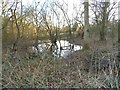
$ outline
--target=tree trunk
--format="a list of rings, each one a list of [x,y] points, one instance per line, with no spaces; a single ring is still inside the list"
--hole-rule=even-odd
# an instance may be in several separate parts
[[[105,35],[105,26],[103,24],[102,27],[100,31],[100,40],[102,41],[106,40]]]
[[[112,41],[114,41],[114,38],[115,34],[114,36],[115,32],[114,34],[115,28],[115,17],[114,15],[113,20],[112,25],[113,23],[112,29],[112,33],[111,38],[112,36]]]
[[[20,37],[20,30],[17,20],[15,13],[14,11],[14,17],[17,30],[17,37],[13,45],[13,50],[17,51],[16,50],[16,48],[17,48]]]
[[[120,60],[120,20],[118,20],[118,60]]]
[[[84,31],[84,44],[83,48],[85,49],[89,49],[89,5],[88,7],[89,3],[88,5],[88,0],[83,0],[85,1],[84,4],[84,22],[85,26]]]
[[[102,11],[103,9],[102,16],[103,14],[102,18],[103,16],[102,21],[102,27],[100,31],[100,39],[101,41],[105,41],[106,40],[105,35],[105,30],[107,29],[108,17],[107,9],[109,6],[109,0],[105,1],[107,0],[104,1],[106,2],[103,2],[102,6],[103,4]]]
[[[105,19],[106,15],[105,12],[107,11],[105,10],[104,9],[102,22],[102,27],[100,31],[100,40],[102,41],[106,40],[105,35],[106,23],[106,19],[105,21],[106,17]]]

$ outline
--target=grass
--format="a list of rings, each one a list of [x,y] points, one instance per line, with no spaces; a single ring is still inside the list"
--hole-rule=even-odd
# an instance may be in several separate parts
[[[30,56],[29,58],[28,56],[22,57],[21,56],[14,54],[16,55],[12,55],[11,52],[9,52],[4,55],[3,54],[2,69],[3,69],[2,73],[2,83],[4,88],[23,88],[21,87],[28,88],[53,88],[51,87],[58,88],[68,88],[66,87],[75,88],[116,88],[119,90],[120,88],[119,68],[120,66],[118,60],[118,59],[114,53],[113,50],[101,47],[97,48],[94,48],[90,50],[86,51],[79,52],[77,53],[79,54],[72,58],[75,60],[68,60],[66,61],[62,59],[55,57],[53,57],[48,53],[47,52],[39,55],[40,56],[34,57]]]

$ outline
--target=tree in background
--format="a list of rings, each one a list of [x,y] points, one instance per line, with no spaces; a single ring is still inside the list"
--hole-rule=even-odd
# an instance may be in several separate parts
[[[64,6],[65,5],[63,5],[58,2],[54,4],[62,11],[63,17],[64,19],[65,17],[65,20],[68,26],[69,38],[71,41],[72,37],[72,26],[70,18],[67,12],[68,5],[64,2],[63,4],[65,4],[67,8],[65,10]],[[67,3],[68,3],[68,2],[67,1]]]
[[[101,41],[107,40],[106,39],[106,31],[109,25],[110,20],[113,18],[114,18],[114,16],[116,12],[115,12],[117,8],[116,6],[117,2],[115,1],[114,1],[110,3],[110,1],[109,0],[101,1],[103,0],[99,1],[93,1],[90,6],[92,11],[94,15],[93,19],[92,17],[93,22],[96,22],[93,24],[96,24],[97,28],[97,29],[100,33],[100,37],[99,37]]]
[[[102,8],[101,6],[102,10],[102,20],[101,24],[102,22],[102,27],[100,31],[100,40],[102,41],[106,40],[105,35],[105,31],[107,27],[108,18],[107,9],[109,7],[110,3],[108,2],[102,2]]]
[[[84,0],[84,26],[85,24],[84,31],[84,44],[83,48],[85,49],[89,49],[89,0]]]

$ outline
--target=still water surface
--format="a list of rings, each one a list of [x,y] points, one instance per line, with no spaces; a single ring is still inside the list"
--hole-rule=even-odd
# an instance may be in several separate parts
[[[59,57],[64,57],[64,58],[72,53],[76,52],[74,51],[82,50],[83,47],[82,46],[69,43],[69,41],[65,40],[61,40],[56,42],[58,47],[59,48],[55,47],[54,46],[53,55]],[[41,53],[45,51],[45,49],[46,51],[49,44],[50,46],[50,43],[43,43],[38,45],[39,52],[41,52]],[[33,48],[33,52],[37,53],[37,50],[33,45],[32,50]],[[62,48],[62,49],[61,50],[61,48]]]

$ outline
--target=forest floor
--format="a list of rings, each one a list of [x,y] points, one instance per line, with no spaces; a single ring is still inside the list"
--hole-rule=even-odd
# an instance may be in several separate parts
[[[100,41],[92,39],[90,42],[90,50],[83,50],[77,51],[71,54],[66,58],[56,58],[52,57],[49,53],[44,53],[37,57],[28,56],[23,58],[20,56],[13,56],[12,53],[5,53],[3,56],[2,66],[3,72],[3,80],[2,78],[3,83],[3,87],[13,88],[17,88],[21,87],[28,88],[32,87],[33,89],[34,87],[38,88],[42,87],[43,88],[48,88],[52,87],[57,88],[84,88],[118,88],[120,87],[119,80],[120,82],[119,75],[119,69],[120,65],[119,64],[119,60],[117,57],[117,53],[116,53],[118,50],[117,41],[109,38],[105,41]],[[70,42],[79,45],[83,45],[83,40],[79,38],[81,37],[77,37],[72,40],[72,42],[70,39]],[[25,52],[24,49],[23,52]]]

